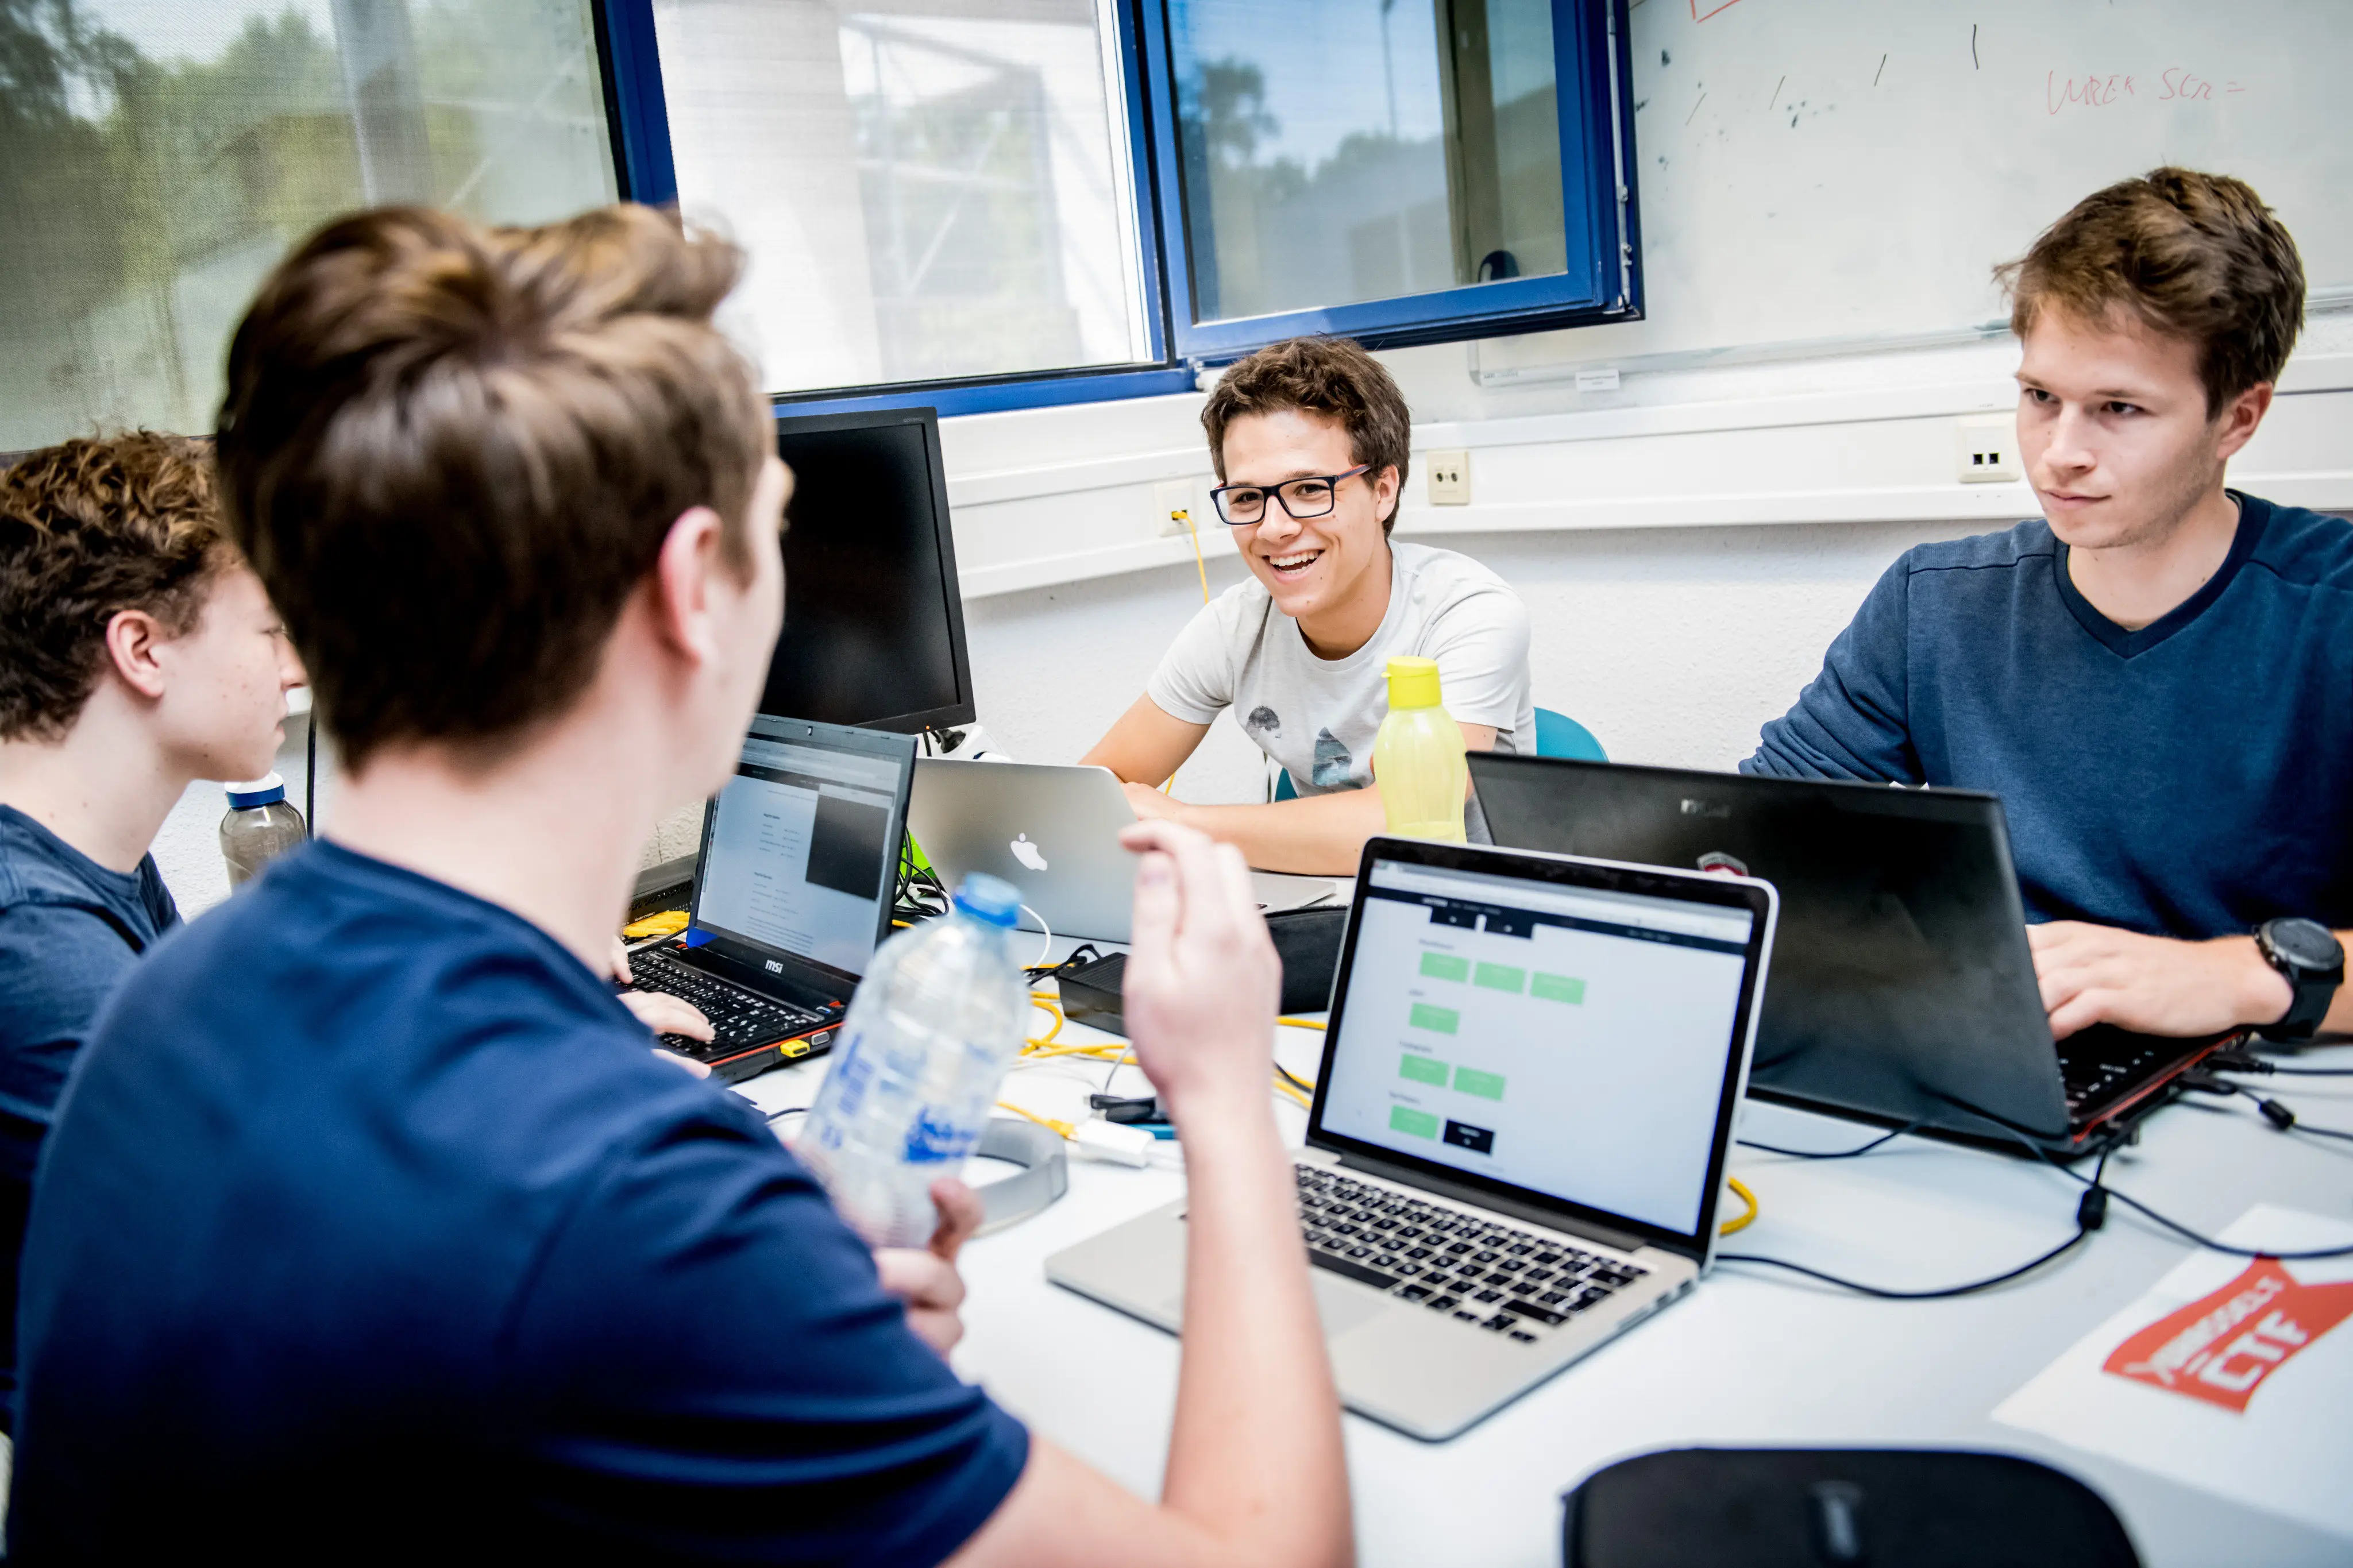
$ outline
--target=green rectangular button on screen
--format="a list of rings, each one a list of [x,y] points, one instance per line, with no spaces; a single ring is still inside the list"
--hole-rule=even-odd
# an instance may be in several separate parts
[[[1456,1033],[1459,1024],[1459,1013],[1455,1010],[1427,1004],[1417,1003],[1412,1005],[1409,1016],[1410,1026],[1450,1035]]]
[[[1539,972],[1535,976],[1530,989],[1533,995],[1538,998],[1575,1005],[1582,1005],[1587,983],[1583,979],[1560,976]]]
[[[1467,980],[1470,974],[1470,960],[1460,956],[1438,952],[1423,952],[1419,971],[1423,976],[1459,983]]]
[[[1392,1130],[1420,1138],[1434,1139],[1439,1131],[1439,1119],[1433,1114],[1403,1106],[1392,1106],[1389,1124]]]
[[[1456,1069],[1453,1087],[1457,1091],[1495,1100],[1503,1100],[1505,1081],[1503,1076],[1463,1068]]]
[[[1517,994],[1525,988],[1526,971],[1517,966],[1482,962],[1476,967],[1475,983],[1478,986]]]
[[[1400,1074],[1405,1079],[1442,1087],[1448,1081],[1449,1068],[1446,1063],[1430,1058],[1409,1054],[1401,1058]]]

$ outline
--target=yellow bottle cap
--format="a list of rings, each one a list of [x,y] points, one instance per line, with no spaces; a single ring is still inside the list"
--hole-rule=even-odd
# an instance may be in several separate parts
[[[1441,703],[1440,672],[1436,660],[1422,657],[1400,656],[1388,660],[1388,704],[1392,710],[1440,707]]]

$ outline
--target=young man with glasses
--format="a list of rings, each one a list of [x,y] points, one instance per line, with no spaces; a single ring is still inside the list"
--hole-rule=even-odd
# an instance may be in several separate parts
[[[1528,615],[1517,595],[1495,574],[1460,553],[1389,539],[1409,461],[1410,415],[1393,380],[1362,347],[1345,340],[1302,338],[1263,349],[1227,370],[1201,414],[1219,485],[1212,495],[1252,575],[1199,611],[1168,650],[1139,699],[1082,761],[1116,773],[1139,816],[1175,818],[1240,848],[1250,864],[1266,869],[1329,875],[1353,873],[1364,841],[1386,826],[1371,771],[1372,742],[1387,710],[1386,666],[1393,656],[1422,656],[1439,662],[1445,705],[1473,750],[1534,750]],[[1299,798],[1260,805],[1196,805],[1166,797],[1158,789],[1197,749],[1218,714],[1230,708],[1249,737],[1287,772]]]

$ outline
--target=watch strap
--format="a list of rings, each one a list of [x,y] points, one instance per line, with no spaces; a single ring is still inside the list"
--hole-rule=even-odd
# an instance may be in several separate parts
[[[2268,923],[2256,931],[2258,952],[2290,983],[2294,996],[2286,1015],[2273,1024],[2257,1027],[2256,1033],[2265,1039],[2283,1042],[2307,1039],[2316,1032],[2328,1012],[2344,978],[2344,963],[2341,948],[2337,964],[2328,970],[2309,969],[2294,962],[2269,939]]]

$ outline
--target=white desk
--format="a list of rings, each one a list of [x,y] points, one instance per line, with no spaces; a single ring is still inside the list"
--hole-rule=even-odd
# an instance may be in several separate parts
[[[1991,1421],[1991,1409],[2075,1340],[2169,1269],[2189,1248],[2116,1204],[2105,1229],[2063,1261],[2019,1284],[1950,1302],[1880,1302],[1744,1265],[1717,1268],[1696,1292],[1450,1443],[1424,1445],[1351,1415],[1345,1422],[1360,1558],[1365,1563],[1557,1565],[1561,1493],[1610,1460],[1654,1448],[1692,1444],[1978,1447],[2042,1458],[2092,1484],[2118,1510],[2148,1568],[2353,1563],[2353,1544]],[[1178,1342],[1044,1280],[1045,1257],[1183,1193],[1180,1171],[1113,1168],[1073,1157],[1069,1196],[1038,1216],[970,1246],[962,1264],[970,1289],[957,1367],[1025,1420],[1144,1496],[1157,1496],[1173,1406]],[[2069,1235],[2080,1187],[2045,1166],[1906,1137],[1858,1161],[1806,1163],[1737,1149],[1731,1167],[1759,1194],[1761,1217],[1733,1239],[1736,1249],[1785,1257],[1894,1288],[1936,1286],[2000,1272]],[[2139,1145],[2110,1161],[2111,1184],[2211,1235],[2260,1200],[2353,1218],[2353,1145],[2274,1132],[2243,1100],[2192,1100],[2153,1117]],[[1750,1101],[1743,1134],[1791,1147],[1845,1149],[1873,1135],[1852,1124]],[[1080,1116],[1103,1067],[1023,1068],[1009,1079],[1004,1098],[1049,1115]],[[2316,1124],[2353,1128],[2353,1079],[2261,1079]],[[807,1103],[827,1064],[821,1060],[754,1079],[743,1089],[769,1110]],[[1286,1028],[1278,1058],[1304,1076],[1316,1069],[1322,1036]],[[1277,1099],[1286,1134],[1303,1140],[1305,1115]],[[1120,1074],[1124,1092],[1146,1091],[1132,1067]],[[1071,1026],[1063,1040],[1105,1038]]]

